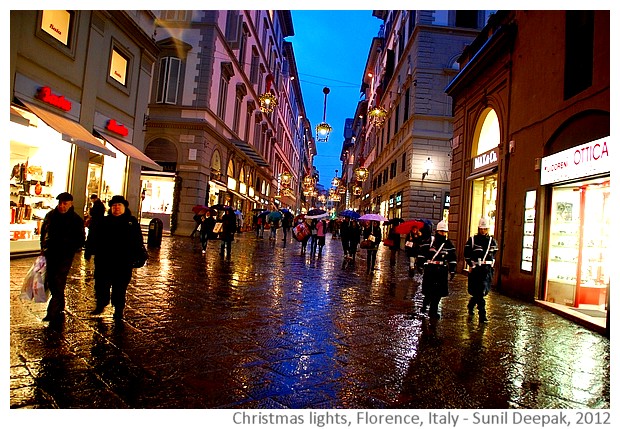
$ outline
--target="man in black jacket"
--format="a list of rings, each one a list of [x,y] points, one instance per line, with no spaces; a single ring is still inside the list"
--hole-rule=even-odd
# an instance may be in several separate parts
[[[75,211],[73,207],[73,196],[66,191],[57,196],[58,204],[56,208],[47,213],[42,224],[40,241],[41,245],[41,254],[46,257],[46,288],[50,290],[51,297],[47,310],[47,314],[42,321],[58,322],[63,320],[65,306],[65,288],[68,274],[76,252],[80,251],[85,241],[84,221]]]

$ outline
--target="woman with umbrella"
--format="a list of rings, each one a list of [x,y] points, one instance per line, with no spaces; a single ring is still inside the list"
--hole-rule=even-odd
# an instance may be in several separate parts
[[[375,270],[376,257],[378,248],[378,244],[382,241],[382,234],[380,225],[379,220],[371,220],[368,226],[364,228],[363,233],[364,242],[368,243],[366,248],[367,250],[367,264],[366,273],[369,274],[370,272]],[[363,215],[360,219],[364,219]]]
[[[277,230],[280,226],[280,222],[283,216],[281,212],[277,209],[272,211],[267,215],[267,221],[269,222],[270,226],[270,236],[269,240],[276,240],[276,234]]]
[[[293,214],[288,209],[284,208],[280,210],[283,214],[282,220],[282,224],[283,234],[284,236],[282,240],[286,243],[287,237],[292,227],[293,221]]]
[[[209,238],[213,237],[213,229],[216,223],[214,218],[213,218],[210,210],[204,211],[201,217],[200,230],[200,237],[202,249],[202,254],[205,254]]]
[[[389,225],[389,230],[387,238],[384,244],[388,246],[390,250],[390,266],[396,266],[396,254],[401,250],[400,235],[395,232],[395,227],[404,221],[400,218],[394,218],[384,223],[384,225]]]

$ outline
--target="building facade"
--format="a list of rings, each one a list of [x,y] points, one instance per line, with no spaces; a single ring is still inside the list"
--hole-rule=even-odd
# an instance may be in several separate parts
[[[11,221],[9,229],[11,237],[10,251],[12,255],[38,251],[41,221],[47,212],[56,206],[56,196],[65,190],[73,194],[75,210],[81,215],[88,209],[88,195],[97,193],[105,203],[115,194],[122,194],[127,198],[134,213],[138,211],[140,200],[140,174],[143,169],[161,170],[160,166],[144,154],[144,121],[153,65],[159,53],[153,38],[156,17],[148,11],[45,11],[29,10],[10,12],[10,74],[11,114],[8,129],[10,140],[10,191]]]
[[[458,249],[461,262],[465,240],[476,231],[480,216],[488,217],[492,223],[491,231],[500,243],[495,273],[498,290],[509,295],[537,302],[552,310],[599,330],[609,332],[610,256],[611,207],[610,176],[611,157],[610,120],[610,11],[504,11],[495,15],[474,42],[466,48],[460,60],[461,69],[446,89],[453,100],[455,121],[452,148],[453,155],[451,185],[450,230]]]
[[[151,217],[162,217],[173,233],[187,236],[194,228],[192,207],[199,205],[228,205],[242,213],[246,229],[254,209],[271,209],[273,204],[299,212],[305,203],[300,191],[302,178],[310,171],[315,150],[304,108],[292,45],[284,39],[294,34],[290,11],[238,11],[196,10],[192,11],[155,11],[158,17],[157,40],[161,53],[156,63],[146,126],[146,154],[164,167],[164,172],[145,174],[142,179],[144,197],[142,211],[145,221]],[[273,110],[266,109],[266,98],[277,104]]]
[[[342,170],[350,173],[347,179],[350,189],[359,186],[352,198],[348,198],[350,208],[379,213],[389,218],[428,218],[435,223],[446,217],[449,203],[452,125],[453,120],[450,99],[445,93],[445,88],[458,71],[457,59],[465,46],[473,41],[485,23],[488,13],[484,11],[373,11],[373,15],[383,21],[382,32],[372,40],[366,66],[363,74],[361,90],[366,97],[359,103],[352,127],[355,141],[345,141],[342,156],[343,163],[349,165]],[[369,179],[358,182],[352,173],[361,165],[369,170]]]

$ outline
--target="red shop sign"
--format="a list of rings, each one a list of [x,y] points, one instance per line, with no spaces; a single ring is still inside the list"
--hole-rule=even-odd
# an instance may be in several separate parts
[[[106,125],[106,129],[122,136],[127,136],[128,134],[128,129],[124,125],[120,124],[115,120],[113,119],[109,119]]]
[[[50,88],[46,86],[38,88],[36,96],[35,97],[44,102],[61,109],[65,111],[71,111],[71,102],[65,99],[64,96],[60,96],[53,94]]]

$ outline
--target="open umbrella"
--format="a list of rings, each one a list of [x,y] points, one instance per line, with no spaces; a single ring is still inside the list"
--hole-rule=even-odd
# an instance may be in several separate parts
[[[339,213],[339,216],[344,217],[348,217],[353,219],[357,219],[360,218],[361,215],[358,213],[352,210],[348,210],[348,209]]]
[[[420,220],[410,220],[402,223],[401,223],[395,227],[393,231],[397,234],[408,234],[414,227],[420,230],[424,227],[424,222]]]
[[[267,220],[270,222],[276,222],[281,220],[283,216],[283,214],[279,211],[271,211],[267,216]]]
[[[264,211],[258,214],[258,217],[265,217],[271,213],[271,211],[267,210]]]
[[[329,215],[325,210],[319,209],[313,209],[307,212],[306,219],[318,219],[326,217],[330,216]]]
[[[377,221],[382,222],[389,220],[388,219],[380,214],[370,213],[371,214],[366,214],[360,217],[359,220],[373,221]]]
[[[204,205],[197,205],[193,207],[192,210],[194,213],[199,214],[199,213],[209,211],[209,207],[208,207]]]

